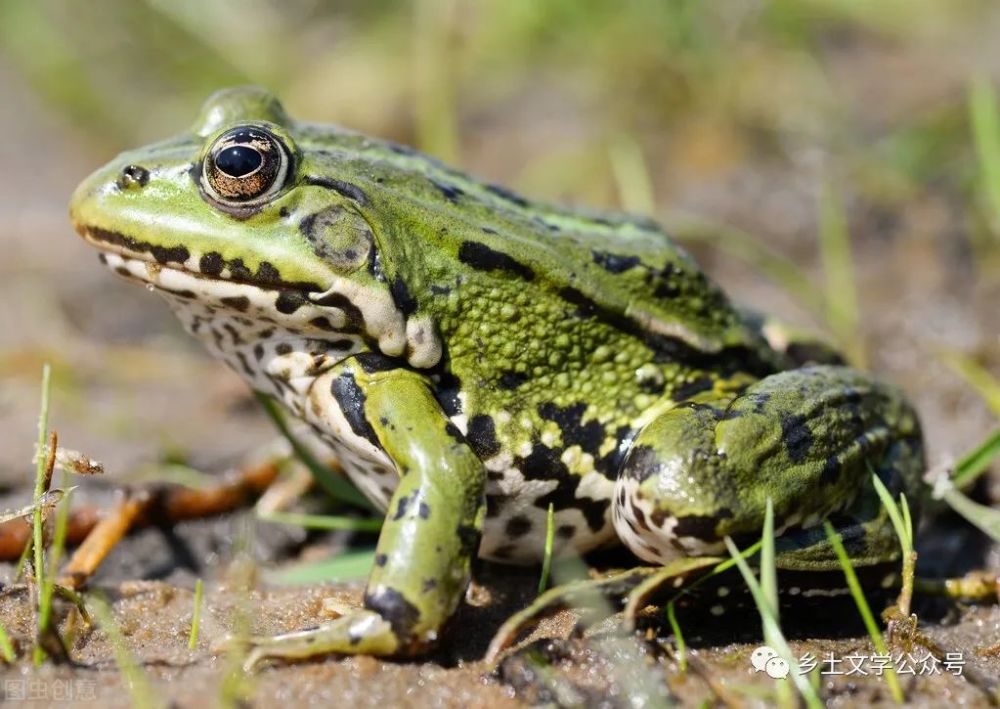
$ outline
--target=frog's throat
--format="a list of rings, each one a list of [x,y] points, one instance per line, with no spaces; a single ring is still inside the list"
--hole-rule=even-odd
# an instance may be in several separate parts
[[[105,244],[97,243],[101,248],[100,260],[109,268],[126,279],[140,282],[169,296],[175,309],[186,301],[237,312],[251,319],[267,318],[286,329],[318,338],[346,336],[360,337],[368,343],[368,348],[392,357],[405,357],[412,366],[419,368],[433,367],[441,358],[442,344],[430,317],[417,315],[406,318],[387,291],[369,288],[339,277],[322,292],[305,290],[291,286],[272,285],[264,286],[243,280],[211,277],[200,272],[186,262],[172,266],[108,249]]]

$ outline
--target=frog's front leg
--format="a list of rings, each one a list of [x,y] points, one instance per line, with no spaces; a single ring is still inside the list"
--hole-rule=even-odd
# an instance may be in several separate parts
[[[316,380],[313,408],[339,405],[334,419],[345,423],[383,450],[394,463],[400,476],[377,545],[375,560],[366,588],[363,608],[318,628],[269,638],[252,638],[248,666],[266,657],[302,658],[329,653],[411,656],[430,648],[463,596],[469,580],[471,561],[478,545],[485,508],[485,468],[441,410],[426,379],[416,372],[392,367],[388,359],[365,355],[348,360]]]
[[[663,564],[680,556],[725,555],[724,536],[731,536],[740,544],[759,538],[768,497],[774,503],[779,569],[826,570],[838,568],[820,523],[829,518],[841,533],[856,565],[875,565],[898,557],[898,543],[873,490],[870,471],[874,470],[893,494],[916,490],[924,465],[918,418],[898,391],[850,368],[835,366],[812,366],[771,375],[736,394],[704,393],[665,412],[641,430],[626,456],[615,487],[614,522],[619,536],[642,559]]]

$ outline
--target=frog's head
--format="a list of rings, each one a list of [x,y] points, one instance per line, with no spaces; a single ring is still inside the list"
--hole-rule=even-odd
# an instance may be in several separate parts
[[[331,136],[290,120],[277,100],[263,89],[248,87],[220,91],[209,98],[191,131],[172,140],[124,153],[86,179],[73,194],[69,213],[77,231],[101,252],[102,260],[121,275],[142,281],[162,291],[179,308],[187,301],[258,321],[273,322],[306,336],[331,338],[352,335],[387,355],[407,357],[414,366],[432,366],[440,358],[440,346],[429,322],[414,315],[403,290],[384,273],[373,225],[378,222],[362,185],[367,177],[356,152],[343,147],[361,139],[347,132]]]

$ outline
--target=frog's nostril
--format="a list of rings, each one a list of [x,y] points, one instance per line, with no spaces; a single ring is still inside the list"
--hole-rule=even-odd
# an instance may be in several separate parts
[[[117,181],[118,186],[123,189],[128,189],[145,186],[149,179],[149,174],[148,170],[138,165],[130,164],[124,167],[121,172]]]

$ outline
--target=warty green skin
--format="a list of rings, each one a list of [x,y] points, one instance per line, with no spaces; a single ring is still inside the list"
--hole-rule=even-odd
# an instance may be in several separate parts
[[[857,565],[876,566],[897,557],[890,527],[870,485],[871,469],[895,492],[915,489],[924,464],[918,418],[897,390],[843,366],[823,347],[781,341],[773,329],[742,313],[655,224],[622,216],[594,215],[535,203],[462,174],[410,149],[337,128],[293,122],[271,95],[257,88],[222,90],[210,98],[190,133],[122,155],[81,183],[72,199],[71,218],[80,233],[119,274],[150,284],[169,301],[187,328],[256,388],[277,398],[329,443],[358,487],[387,512],[363,609],[314,631],[257,641],[255,656],[306,656],[326,652],[408,655],[431,646],[467,587],[472,556],[527,564],[542,557],[548,506],[555,509],[557,551],[581,551],[620,542],[649,563],[721,552],[726,534],[742,541],[759,534],[767,498],[774,502],[782,569],[829,570],[837,565],[818,523],[832,518]],[[265,197],[247,207],[213,195],[214,144],[241,126],[269,132],[280,144],[286,174]]]

